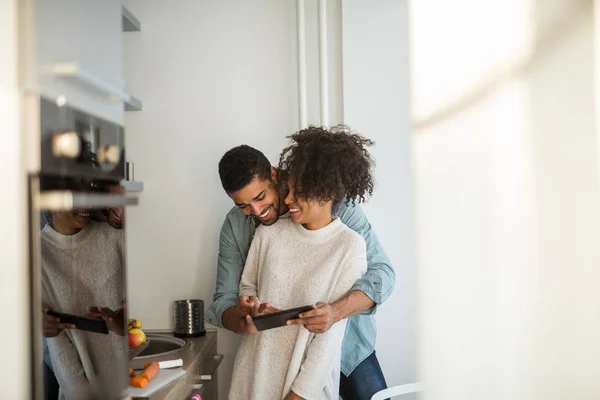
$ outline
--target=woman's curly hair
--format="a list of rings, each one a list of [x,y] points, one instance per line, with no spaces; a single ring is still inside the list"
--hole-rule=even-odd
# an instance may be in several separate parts
[[[327,201],[331,200],[336,204],[342,202],[345,198],[346,204],[352,204],[364,202],[366,198],[372,195],[374,188],[373,168],[375,163],[367,148],[375,143],[352,130],[346,126],[338,125],[329,129],[317,126],[311,126],[288,137],[292,141],[291,145],[284,149],[281,154],[278,167],[278,174],[281,185],[287,185],[288,180],[294,181],[294,189],[297,194],[308,200]]]

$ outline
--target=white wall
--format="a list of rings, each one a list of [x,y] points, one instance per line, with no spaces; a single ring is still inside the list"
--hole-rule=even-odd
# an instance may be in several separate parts
[[[377,164],[376,177],[378,184],[372,200],[364,208],[396,271],[396,287],[394,292],[377,313],[378,336],[376,351],[389,386],[416,381],[415,348],[415,309],[414,290],[415,278],[413,204],[413,180],[411,168],[411,130],[409,108],[408,42],[407,5],[405,1],[386,0],[373,3],[360,0],[344,0],[342,6],[343,48],[343,90],[345,123],[377,142],[373,150]]]
[[[296,1],[266,0],[249,2],[240,0],[214,1],[182,0],[174,3],[156,0],[132,0],[125,3],[141,22],[142,32],[124,34],[124,55],[126,87],[144,102],[144,111],[126,114],[127,158],[135,163],[136,179],[144,182],[145,188],[139,205],[128,210],[128,278],[130,315],[142,320],[146,328],[167,328],[172,326],[171,313],[172,301],[184,298],[202,298],[208,308],[214,292],[219,231],[226,213],[233,205],[220,186],[217,170],[218,159],[231,147],[245,143],[262,150],[275,165],[286,142],[285,137],[298,129],[297,92]],[[306,2],[309,103],[309,123],[319,123],[316,4],[316,0]],[[226,398],[237,342],[235,335],[223,330],[219,332],[219,349],[226,357],[219,370],[220,398]],[[339,38],[339,0],[329,2],[331,70],[341,69]],[[330,96],[332,103],[341,98],[341,80],[339,72],[331,81]],[[331,122],[341,122],[341,101],[331,107]]]
[[[30,397],[30,366],[29,301],[27,251],[26,170],[25,153],[22,139],[20,115],[20,90],[18,78],[19,69],[18,56],[18,16],[17,11],[18,1],[2,0],[0,4],[0,53],[2,57],[0,68],[0,123],[2,130],[0,136],[0,178],[3,188],[0,198],[0,236],[2,240],[0,247],[0,304],[2,304],[0,315],[4,328],[2,332],[4,373],[0,374],[0,386],[4,398],[22,399]]]
[[[600,356],[599,271],[600,201],[593,105],[593,29],[590,7],[569,1],[529,2],[523,0],[486,2],[463,0],[448,5],[445,1],[420,1],[411,3],[411,46],[416,132],[414,149],[416,182],[419,338],[419,374],[425,385],[424,399],[524,399],[594,399],[598,397],[597,362]]]
[[[596,143],[599,155],[600,153],[600,129],[597,128],[600,127],[600,71],[596,68],[594,72],[594,109],[596,120],[595,119],[596,135]],[[600,1],[596,0],[594,2],[594,54],[594,65],[600,65],[600,29],[596,28],[600,26]],[[600,179],[600,157],[598,157],[598,175]]]

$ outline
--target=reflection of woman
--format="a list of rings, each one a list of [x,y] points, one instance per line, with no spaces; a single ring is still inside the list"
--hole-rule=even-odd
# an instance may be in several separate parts
[[[45,308],[76,315],[101,314],[103,310],[93,306],[100,306],[118,310],[122,307],[123,289],[123,231],[114,228],[105,222],[92,221],[88,210],[52,212],[50,223],[45,226],[40,235],[41,240],[43,304]],[[103,390],[113,388],[117,391],[125,385],[118,382],[121,377],[115,373],[120,358],[124,368],[126,349],[122,328],[124,323],[124,313],[119,313],[117,324],[109,325],[112,332],[106,335],[73,329],[57,330],[54,337],[48,337],[46,341],[52,368],[60,386],[59,399],[77,399],[100,398],[94,390],[102,386]],[[112,385],[100,384],[99,379],[112,379]],[[117,314],[111,313],[114,321]]]
[[[99,304],[114,308],[120,305],[123,292],[123,231],[115,229],[103,222],[89,221],[85,212],[65,212],[53,214],[53,222],[45,227],[41,233],[43,302],[45,307],[62,312],[78,315],[87,315],[89,306]],[[92,388],[98,375],[115,369],[116,360],[125,353],[125,340],[123,336],[112,334],[106,335],[67,328],[55,337],[46,339],[53,369],[59,383],[61,399],[80,399],[92,396]]]
[[[341,129],[333,132],[313,127],[291,136],[293,144],[282,152],[279,168],[279,176],[286,179],[289,193],[285,199],[290,211],[275,224],[257,228],[248,256],[241,281],[238,307],[258,311],[257,303],[266,301],[281,310],[321,302],[331,303],[343,297],[364,273],[367,266],[365,242],[362,237],[332,216],[332,208],[341,201],[363,201],[373,190],[372,161],[366,149],[373,142]],[[294,325],[243,336],[236,359],[230,395],[230,399],[274,400],[287,399],[338,399],[341,347],[347,320],[341,320],[323,334],[312,334],[302,326]]]

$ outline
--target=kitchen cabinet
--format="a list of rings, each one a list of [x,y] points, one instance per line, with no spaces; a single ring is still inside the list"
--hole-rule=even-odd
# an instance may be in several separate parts
[[[36,0],[33,10],[35,23],[34,32],[36,75],[36,89],[43,96],[53,100],[59,98],[74,107],[120,125],[124,124],[124,106],[122,97],[126,94],[124,90],[122,42],[122,8],[120,0],[52,0]]]
[[[202,385],[200,391],[202,394],[204,400],[218,400],[218,370],[224,356],[220,354],[217,354],[217,343],[215,343],[207,352],[197,370],[197,373],[195,377],[195,385]]]
[[[207,329],[205,336],[186,339],[190,345],[175,354],[158,355],[152,358],[153,361],[164,361],[181,358],[183,362],[182,368],[186,372],[181,377],[153,391],[145,397],[138,399],[149,400],[162,400],[179,399],[186,400],[196,393],[201,393],[203,400],[218,400],[218,370],[224,356],[217,353],[217,332],[213,329]],[[146,360],[134,359],[128,364],[131,369],[141,368]],[[148,330],[148,334],[172,335],[172,331]],[[133,397],[134,393],[130,390],[127,394]]]

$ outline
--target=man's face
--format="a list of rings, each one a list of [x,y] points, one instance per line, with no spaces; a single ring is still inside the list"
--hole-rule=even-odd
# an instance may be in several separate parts
[[[247,186],[240,190],[229,194],[232,199],[245,215],[253,216],[261,223],[265,225],[271,225],[277,221],[279,217],[279,195],[274,180],[265,180],[255,177]]]

